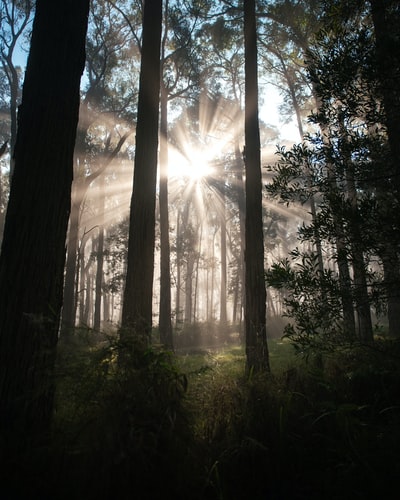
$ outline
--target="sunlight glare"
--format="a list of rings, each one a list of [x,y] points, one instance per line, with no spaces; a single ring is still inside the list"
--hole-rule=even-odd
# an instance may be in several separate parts
[[[169,164],[168,168],[169,170],[169,178],[179,178],[188,179],[193,182],[194,182],[204,179],[209,176],[212,175],[213,171],[211,164],[212,159],[208,158],[206,154],[203,151],[194,149],[188,152],[184,155],[175,149],[170,152]]]

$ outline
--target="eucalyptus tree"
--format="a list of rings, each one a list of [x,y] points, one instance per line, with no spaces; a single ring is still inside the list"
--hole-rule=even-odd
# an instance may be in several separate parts
[[[385,122],[387,129],[388,138],[395,170],[393,177],[397,192],[397,197],[400,197],[400,147],[398,138],[400,134],[400,119],[399,115],[400,103],[400,94],[399,90],[400,78],[400,40],[399,31],[400,11],[399,2],[392,0],[385,2],[380,2],[376,0],[370,0],[372,17],[376,43],[379,87],[385,110]]]
[[[375,5],[349,0],[341,2],[342,14],[341,18],[330,17],[334,22],[332,29],[337,38],[328,47],[330,56],[320,58],[322,72],[336,75],[336,81],[324,78],[319,73],[314,75],[321,81],[330,82],[331,92],[335,100],[339,120],[337,126],[340,133],[344,159],[347,163],[347,189],[353,208],[361,212],[362,224],[358,224],[356,220],[351,225],[353,234],[352,246],[360,249],[360,241],[364,243],[364,251],[371,255],[377,255],[383,268],[385,297],[389,323],[389,333],[393,336],[398,335],[398,324],[400,320],[400,296],[398,292],[398,284],[400,280],[398,222],[390,215],[397,211],[399,200],[397,155],[392,136],[397,117],[393,113],[399,96],[395,81],[399,78],[398,57],[398,3]],[[358,312],[366,307],[365,284],[359,252],[353,250],[352,256],[355,284],[359,283],[357,294],[364,292],[364,297],[356,300]],[[382,53],[382,14],[386,19],[384,39],[391,45],[391,68],[389,62],[388,52]],[[349,157],[352,161],[349,168]]]
[[[245,279],[246,303],[245,301],[246,366],[247,372],[269,370],[269,360],[266,333],[266,287],[264,277],[264,251],[262,213],[261,171],[260,144],[258,113],[257,34],[255,10],[255,0],[244,0],[244,29],[245,51],[245,156],[246,178],[245,188],[246,194]]]
[[[143,35],[139,89],[138,112],[136,132],[135,164],[131,205],[126,283],[124,292],[121,331],[121,339],[128,341],[134,339],[141,344],[148,345],[150,341],[152,321],[152,309],[155,235],[155,214],[159,119],[160,69],[160,58],[162,15],[162,0],[147,0],[144,5],[143,20]]]
[[[261,11],[259,15],[262,20],[259,39],[262,48],[261,55],[267,79],[279,88],[283,101],[280,107],[281,119],[291,120],[294,114],[296,120],[300,138],[303,142],[305,133],[305,118],[315,106],[315,98],[311,83],[307,77],[305,58],[311,43],[321,24],[322,6],[318,0],[310,0],[303,2],[278,0],[274,2],[262,2]],[[319,272],[324,273],[324,265],[321,239],[317,233],[314,240],[318,259]],[[317,202],[313,194],[308,199],[313,220],[317,218]]]
[[[79,240],[82,234],[81,223],[83,206],[89,190],[93,184],[115,160],[133,130],[132,124],[136,116],[137,84],[135,80],[136,71],[135,67],[138,51],[136,33],[132,34],[134,14],[128,27],[126,19],[107,2],[94,2],[91,6],[89,27],[86,48],[87,57],[84,89],[80,109],[80,117],[77,140],[75,149],[74,178],[72,193],[72,202],[69,226],[63,312],[63,334],[68,337],[75,325],[78,296],[77,292],[79,277],[77,271]]]
[[[219,12],[215,12],[214,17],[210,18],[205,25],[202,34],[203,46],[209,52],[205,54],[208,63],[204,70],[204,77],[208,95],[204,98],[207,103],[207,112],[210,116],[209,133],[215,136],[216,130],[223,139],[225,146],[224,154],[219,159],[216,177],[213,181],[213,185],[221,200],[220,217],[220,244],[221,256],[220,260],[221,272],[220,295],[220,321],[222,325],[227,322],[226,302],[227,280],[227,227],[226,223],[227,205],[233,198],[239,210],[239,217],[238,221],[241,235],[239,251],[235,262],[238,269],[236,275],[238,279],[237,296],[235,302],[242,308],[244,301],[243,293],[244,287],[244,267],[245,203],[243,178],[244,168],[242,153],[243,135],[244,79],[244,54],[242,20],[243,12],[239,5],[223,11],[223,2]]]
[[[377,76],[379,83],[379,93],[382,99],[384,108],[384,116],[383,121],[386,125],[390,154],[388,160],[391,166],[391,171],[388,178],[397,207],[400,200],[400,150],[398,137],[400,133],[400,122],[399,118],[400,100],[399,88],[400,84],[400,53],[399,20],[400,13],[398,1],[381,2],[371,0],[371,10],[376,43]],[[400,257],[398,249],[398,239],[391,245],[386,245],[385,249],[381,254],[383,260],[388,300],[389,331],[392,337],[399,337],[400,311],[400,295],[399,291],[400,275]],[[382,190],[382,198],[387,198]],[[387,212],[391,213],[390,203]]]
[[[51,0],[37,0],[36,11],[19,115],[19,123],[15,152],[15,167],[5,225],[0,262],[0,376],[1,436],[3,446],[10,445],[9,453],[18,452],[18,445],[25,447],[40,434],[49,430],[53,407],[54,367],[61,307],[65,249],[73,170],[73,151],[78,120],[80,79],[84,68],[85,54],[85,40],[88,18],[89,1],[74,0],[58,3]]]
[[[335,18],[319,36],[318,42],[308,56],[308,66],[310,77],[319,99],[318,112],[311,116],[312,122],[319,125],[322,133],[307,137],[307,143],[281,155],[289,168],[281,171],[277,177],[291,179],[291,188],[298,192],[302,184],[304,188],[303,195],[310,196],[308,188],[301,183],[301,170],[296,169],[300,165],[311,165],[314,172],[312,185],[322,196],[318,217],[308,229],[304,227],[300,233],[309,239],[316,228],[327,241],[341,242],[334,257],[340,270],[340,251],[353,267],[352,279],[348,278],[347,294],[355,305],[358,318],[359,339],[369,342],[373,339],[370,307],[372,298],[381,296],[380,291],[386,288],[386,293],[383,297],[388,310],[390,334],[395,335],[398,323],[398,295],[395,289],[399,281],[398,264],[398,224],[391,214],[397,211],[396,187],[391,153],[385,121],[385,102],[380,91],[381,79],[372,24],[368,5],[359,3],[359,8],[350,15],[348,10],[344,10],[345,17]],[[372,275],[369,269],[374,265],[378,272]],[[340,291],[342,302],[345,298],[341,283]],[[374,303],[378,313],[381,306],[379,301]],[[380,268],[372,261],[380,260]]]
[[[159,323],[160,340],[164,345],[173,348],[171,308],[171,283],[169,225],[168,184],[168,104],[175,101],[175,107],[180,106],[176,101],[195,99],[198,92],[201,63],[195,51],[198,27],[200,22],[198,2],[194,2],[190,5],[182,4],[167,0],[164,4],[164,15],[163,32],[161,44],[161,69],[162,73],[160,101],[160,141],[159,164],[159,201],[160,223],[160,290]],[[207,6],[205,2],[202,9],[207,10]]]

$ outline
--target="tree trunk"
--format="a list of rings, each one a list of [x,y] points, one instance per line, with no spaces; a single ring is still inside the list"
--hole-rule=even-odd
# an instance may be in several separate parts
[[[79,150],[75,163],[75,177],[72,187],[72,200],[69,226],[64,291],[64,302],[62,314],[62,336],[67,339],[72,335],[76,319],[76,306],[78,299],[76,293],[79,271],[78,264],[80,217],[82,206],[89,188],[93,181],[102,174],[120,152],[121,148],[131,133],[130,131],[121,136],[117,144],[113,150],[109,151],[106,159],[99,168],[88,176],[84,177],[82,172],[79,173],[79,165],[84,165],[85,161],[85,157],[84,153],[86,137],[89,125],[85,123],[85,127],[78,129],[77,140],[75,151]],[[82,105],[87,107],[87,102]]]
[[[104,221],[105,199],[105,182],[104,175],[99,177],[99,204],[98,208],[99,212],[98,216],[99,218],[99,223],[96,255],[97,253],[97,262],[95,286],[95,300],[93,326],[94,330],[100,331],[101,321],[101,310],[103,282],[104,249]]]
[[[238,139],[235,140],[235,163],[236,167],[235,172],[235,178],[237,193],[237,200],[239,213],[240,235],[240,250],[238,274],[239,292],[239,326],[240,334],[242,334],[242,323],[243,311],[245,304],[245,295],[244,291],[245,275],[244,254],[245,234],[245,214],[246,210],[245,205],[245,192],[243,176],[244,165],[243,162],[243,156],[240,151]]]
[[[397,249],[390,243],[388,243],[385,248],[382,257],[384,273],[384,277],[387,299],[387,311],[389,326],[389,338],[400,338],[400,292],[399,288],[400,276],[400,265],[399,258],[397,254]]]
[[[53,373],[62,300],[63,277],[65,257],[65,241],[69,214],[73,165],[73,152],[78,121],[80,80],[84,68],[86,35],[89,1],[77,0],[58,2],[51,0],[37,0],[36,11],[19,115],[19,125],[15,150],[15,166],[5,224],[0,264],[0,397],[1,417],[0,428],[3,437],[14,445],[18,442],[23,446],[49,428],[53,408],[54,378]]]
[[[356,305],[356,309],[358,321],[359,337],[364,342],[369,342],[373,341],[373,330],[371,316],[370,302],[368,294],[366,271],[362,241],[362,236],[360,232],[358,204],[357,203],[357,195],[351,166],[349,165],[347,169],[346,176],[347,192],[352,209],[351,220],[349,225],[350,229],[350,242],[352,258],[352,263],[354,278],[354,296]]]
[[[339,277],[339,283],[343,314],[343,331],[349,338],[354,339],[356,336],[356,327],[354,313],[352,286],[349,267],[348,256],[348,249],[346,245],[344,233],[343,222],[337,213],[336,202],[336,197],[337,183],[333,165],[328,165],[328,178],[330,182],[332,191],[331,196],[328,200],[330,205],[335,229],[336,259],[338,267]]]
[[[399,70],[400,60],[400,18],[397,0],[370,0],[375,33],[378,69],[377,74],[380,80],[386,119],[387,132],[392,156],[391,169],[392,177],[387,180],[394,186],[396,210],[400,201],[400,94],[400,74]],[[399,256],[398,250],[392,254],[392,263],[384,254],[382,258],[384,266],[385,280],[387,284],[389,331],[390,336],[399,337],[400,301],[400,295],[398,291],[400,287]],[[395,243],[399,249],[399,242],[398,237]],[[387,275],[389,268],[391,276]],[[397,224],[397,234],[399,228]]]
[[[176,232],[176,289],[175,312],[175,326],[178,327],[181,322],[181,293],[181,275],[182,253],[182,247],[181,224],[181,214],[179,208],[177,213]]]
[[[186,324],[190,324],[192,321],[193,299],[193,276],[195,260],[193,252],[189,252],[187,256],[186,272],[185,281],[185,299],[184,322]]]
[[[400,60],[400,18],[397,0],[370,0],[372,9],[372,17],[374,25],[376,42],[378,71],[377,73],[381,82],[381,88],[386,118],[386,123],[389,142],[393,159],[393,182],[397,189],[397,199],[399,202],[400,190],[400,93],[400,74],[399,70]]]
[[[246,300],[245,307],[246,349],[247,362],[246,367],[248,373],[269,370],[269,361],[266,334],[266,290],[264,274],[264,254],[262,208],[262,192],[260,146],[258,111],[257,41],[255,9],[255,0],[244,0],[245,71],[245,142],[246,194],[245,279]]]
[[[169,225],[168,188],[168,142],[167,138],[168,130],[168,124],[167,119],[168,107],[167,94],[164,86],[162,84],[161,99],[160,138],[160,150],[159,155],[160,169],[159,192],[160,228],[160,295],[159,320],[160,342],[169,349],[173,349],[173,344],[171,314],[171,290],[170,257]]]
[[[153,279],[154,268],[155,220],[155,211],[157,176],[158,134],[160,79],[160,55],[162,12],[162,0],[146,0],[144,6],[142,55],[139,88],[138,113],[136,132],[135,166],[134,170],[133,189],[130,212],[130,223],[126,282],[123,301],[121,338],[127,340],[133,338],[147,346],[151,340]]]
[[[220,243],[221,247],[220,249],[221,255],[221,272],[220,295],[220,325],[222,330],[226,329],[227,321],[227,252],[226,217],[225,184],[223,184],[221,195],[221,227],[220,225],[221,237]],[[223,179],[223,183],[225,182]]]
[[[67,251],[65,275],[64,294],[64,300],[62,312],[62,335],[66,337],[70,336],[75,326],[76,314],[76,300],[77,298],[75,293],[76,285],[78,250],[78,241],[79,223],[81,202],[77,198],[76,196],[72,196],[71,211],[69,225]]]

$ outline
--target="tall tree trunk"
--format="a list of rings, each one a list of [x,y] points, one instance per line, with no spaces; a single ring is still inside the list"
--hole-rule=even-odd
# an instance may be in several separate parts
[[[399,288],[400,274],[400,263],[396,248],[390,243],[388,243],[383,252],[382,258],[384,273],[384,277],[387,299],[387,313],[389,325],[389,338],[400,338],[400,292]]]
[[[19,125],[15,150],[15,166],[5,224],[0,263],[0,380],[1,434],[5,441],[23,445],[49,429],[53,409],[54,377],[53,373],[61,309],[66,235],[70,205],[74,146],[78,121],[80,80],[84,68],[86,35],[89,0],[67,0],[61,3],[50,0],[37,0],[36,11],[19,115]]]
[[[295,113],[298,128],[301,141],[304,141],[304,131],[300,105],[297,98],[295,83],[291,75],[281,54],[278,51],[273,53],[275,53],[279,59],[281,64],[283,73],[287,84]],[[315,243],[315,247],[317,254],[318,270],[322,276],[324,272],[324,268],[321,239],[316,228],[314,235]],[[317,208],[315,198],[313,194],[310,195],[310,206],[312,221],[315,222],[317,218]],[[311,172],[309,171],[306,173],[311,177]]]
[[[77,270],[78,249],[79,239],[78,235],[79,231],[79,224],[81,201],[77,200],[77,196],[72,196],[71,211],[69,225],[66,262],[64,292],[64,300],[62,312],[62,335],[65,337],[69,337],[72,333],[74,326],[75,328],[76,310],[76,300],[77,298],[75,294]]]
[[[366,269],[363,250],[362,239],[359,222],[359,213],[357,199],[357,195],[351,166],[349,165],[347,169],[346,176],[347,192],[352,209],[351,220],[349,225],[350,229],[350,241],[352,257],[352,263],[354,278],[354,297],[355,299],[360,341],[369,342],[373,341],[373,329],[372,325],[370,303],[367,286]]]
[[[193,252],[189,252],[187,256],[186,270],[185,283],[185,298],[184,321],[185,324],[191,324],[192,320],[193,302],[193,277],[194,267],[195,261]]]
[[[100,332],[103,288],[103,276],[104,254],[104,221],[105,199],[105,180],[104,175],[99,177],[99,192],[98,201],[99,199],[98,208],[99,212],[98,217],[99,222],[98,225],[98,233],[96,254],[97,256],[96,261],[97,261],[95,285],[95,300],[93,326],[93,329]]]
[[[200,226],[198,226],[198,245],[197,250],[195,254],[196,255],[195,262],[196,270],[195,268],[194,283],[193,309],[193,321],[195,324],[198,319],[198,299],[199,295],[198,292],[199,284],[200,262],[202,249],[203,229],[203,224],[204,223],[200,222]]]
[[[3,188],[3,178],[2,173],[0,167],[0,248],[2,243],[3,231],[4,227],[6,204],[5,200],[3,200],[4,193]],[[0,157],[2,156],[1,154]]]
[[[227,324],[227,254],[227,239],[226,230],[227,232],[226,223],[226,211],[225,188],[224,179],[223,182],[223,186],[221,192],[221,224],[220,228],[221,234],[220,244],[221,272],[220,295],[220,325],[222,329],[225,329]]]
[[[76,151],[80,151],[75,160],[75,177],[72,187],[72,200],[69,224],[67,252],[65,275],[64,294],[64,302],[62,314],[62,334],[64,339],[68,339],[71,335],[75,326],[76,314],[76,306],[78,299],[75,292],[79,274],[78,264],[80,217],[82,206],[89,188],[95,179],[104,173],[105,170],[117,156],[126,140],[132,132],[129,131],[122,136],[113,150],[108,152],[106,159],[98,169],[86,177],[82,173],[78,173],[79,165],[84,165],[85,161],[85,157],[84,153],[86,137],[89,125],[85,123],[85,128],[78,129]],[[87,107],[87,102],[82,105]]]
[[[242,323],[243,311],[245,304],[245,295],[244,291],[245,275],[244,254],[245,234],[245,214],[246,210],[245,205],[245,192],[243,176],[244,165],[243,162],[243,155],[241,154],[238,139],[238,134],[236,134],[235,147],[235,178],[237,194],[237,200],[239,213],[240,235],[240,249],[238,277],[240,294],[239,295],[239,326],[240,332],[242,335]]]
[[[245,248],[245,284],[246,296],[245,311],[247,372],[269,370],[269,360],[266,336],[266,288],[264,274],[264,254],[262,208],[262,192],[260,146],[258,111],[257,41],[255,7],[255,0],[244,0],[245,73],[245,155],[246,177],[246,225]]]
[[[81,302],[81,306],[80,327],[91,327],[91,314],[93,298],[92,291],[92,276],[90,272],[90,265],[83,266],[82,279]]]
[[[398,5],[398,0],[370,0],[375,33],[378,69],[377,74],[380,80],[386,119],[387,132],[392,156],[391,174],[390,183],[394,188],[396,205],[393,210],[398,211],[400,200],[400,82],[400,15]],[[398,249],[400,243],[397,236],[397,241],[393,244],[398,247],[396,252],[388,251],[392,254],[391,263],[384,251],[382,258],[384,267],[385,279],[387,285],[389,330],[390,336],[400,336],[399,326],[400,314],[400,277],[399,266],[400,254]],[[399,228],[397,224],[397,234],[399,234]],[[389,268],[391,276],[387,275]]]
[[[162,0],[146,0],[144,5],[143,24],[143,36],[136,136],[135,165],[130,213],[130,223],[127,270],[126,282],[123,301],[121,339],[129,339],[133,337],[141,343],[148,345],[151,340],[153,280],[154,268],[155,221],[156,186],[157,182],[158,131],[159,111],[160,75],[160,57],[162,10]]]
[[[349,338],[356,339],[356,328],[354,312],[352,288],[352,284],[349,267],[348,256],[348,249],[345,240],[343,222],[337,213],[336,200],[337,183],[333,166],[329,164],[328,171],[328,178],[330,182],[332,191],[328,200],[330,205],[335,229],[336,261],[337,261],[339,277],[339,285],[342,304],[343,316],[343,331]]]
[[[328,201],[332,215],[335,231],[336,259],[338,267],[339,277],[339,285],[341,297],[343,314],[343,331],[349,338],[356,339],[356,324],[355,322],[352,287],[348,258],[349,251],[345,239],[345,232],[342,217],[338,215],[338,190],[337,175],[334,165],[328,164],[327,169],[328,171],[327,176],[331,186],[331,190],[328,196]],[[321,130],[325,144],[329,147],[329,132],[324,124],[320,124]],[[323,105],[318,96],[316,89],[314,87],[314,94],[318,109]]]
[[[182,246],[181,223],[181,213],[179,208],[177,213],[176,232],[176,289],[175,312],[175,324],[177,328],[180,324],[182,319],[181,316],[181,276],[182,254]]]
[[[172,322],[171,317],[171,286],[170,263],[169,219],[168,194],[168,125],[167,117],[168,109],[167,92],[164,85],[161,83],[161,106],[160,129],[160,147],[159,158],[160,168],[159,191],[160,229],[160,294],[159,317],[159,324],[160,340],[163,345],[173,350]]]
[[[381,88],[386,118],[386,123],[390,147],[393,158],[393,183],[397,188],[397,201],[399,201],[400,191],[400,93],[400,73],[399,69],[400,63],[400,15],[398,5],[398,0],[370,0],[375,33],[377,56],[377,62],[379,71],[377,73],[381,82]]]

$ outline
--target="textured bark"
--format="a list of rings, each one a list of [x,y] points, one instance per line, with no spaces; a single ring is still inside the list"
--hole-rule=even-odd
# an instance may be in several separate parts
[[[167,136],[168,132],[167,117],[167,98],[166,89],[163,87],[161,94],[160,144],[160,151],[159,155],[160,167],[159,196],[160,224],[160,295],[159,318],[159,324],[160,340],[162,344],[173,350],[172,326],[171,315],[171,290],[170,257],[169,225],[168,202],[168,145]]]
[[[74,145],[78,120],[80,79],[84,68],[86,31],[89,5],[89,0],[66,0],[60,3],[49,0],[38,0],[24,85],[15,152],[15,164],[0,260],[0,385],[1,431],[6,438],[12,438],[14,430],[21,445],[49,428],[53,405],[53,372],[62,299],[63,276],[65,257],[65,242],[70,205]]]
[[[387,311],[389,326],[389,336],[392,338],[400,338],[400,291],[399,287],[400,277],[400,263],[397,251],[393,244],[390,243],[386,245],[382,258],[387,299]]]
[[[264,274],[264,253],[262,211],[262,192],[259,123],[258,116],[257,43],[255,9],[255,0],[244,0],[245,71],[245,140],[246,192],[245,279],[246,300],[245,309],[247,372],[269,370],[269,362],[266,335],[266,290]]]
[[[155,224],[155,211],[157,176],[159,103],[160,81],[160,54],[162,10],[162,0],[146,0],[144,7],[142,56],[139,89],[138,114],[136,133],[136,144],[133,189],[130,212],[130,224],[126,283],[123,301],[121,338],[132,336],[146,344],[150,343],[152,322],[152,303],[154,264]]]
[[[400,14],[398,6],[398,0],[370,0],[375,33],[377,53],[378,74],[381,82],[381,90],[383,98],[389,142],[393,158],[393,177],[392,181],[396,188],[398,198],[400,194],[400,81]]]
[[[225,189],[225,185],[222,186],[221,197],[222,208],[221,219],[221,242],[221,272],[220,295],[220,324],[222,329],[226,328],[227,320],[227,243],[226,212]]]
[[[96,251],[97,255],[96,280],[95,287],[95,299],[93,329],[100,332],[101,318],[101,313],[103,277],[104,249],[104,221],[105,199],[105,181],[104,176],[100,176],[99,181],[99,201],[98,205],[99,215],[99,230],[97,242],[97,247]]]
[[[181,213],[178,208],[176,223],[176,289],[175,312],[175,326],[178,327],[182,321],[181,306],[181,275],[182,253],[182,247],[181,224]]]
[[[375,33],[377,54],[378,73],[381,83],[381,90],[385,110],[387,131],[392,157],[392,177],[388,179],[388,188],[394,192],[397,207],[393,208],[396,212],[400,199],[400,74],[400,16],[398,0],[370,0]],[[384,252],[382,258],[384,267],[385,281],[387,290],[388,304],[389,334],[393,337],[399,337],[400,303],[400,280],[399,263],[400,257],[398,237],[396,241],[392,242]]]
[[[370,301],[368,293],[366,270],[362,241],[362,236],[360,230],[360,216],[358,206],[357,195],[352,168],[349,164],[346,173],[346,183],[347,193],[352,209],[351,219],[349,224],[350,234],[349,233],[352,260],[354,288],[354,294],[358,324],[359,338],[364,342],[369,342],[373,341],[373,329],[372,325]]]
[[[68,237],[66,264],[64,291],[64,301],[62,313],[62,332],[63,336],[70,336],[75,325],[76,313],[76,293],[75,295],[77,269],[78,247],[79,242],[78,240],[81,198],[77,198],[76,192],[72,197],[71,211],[70,215]]]

